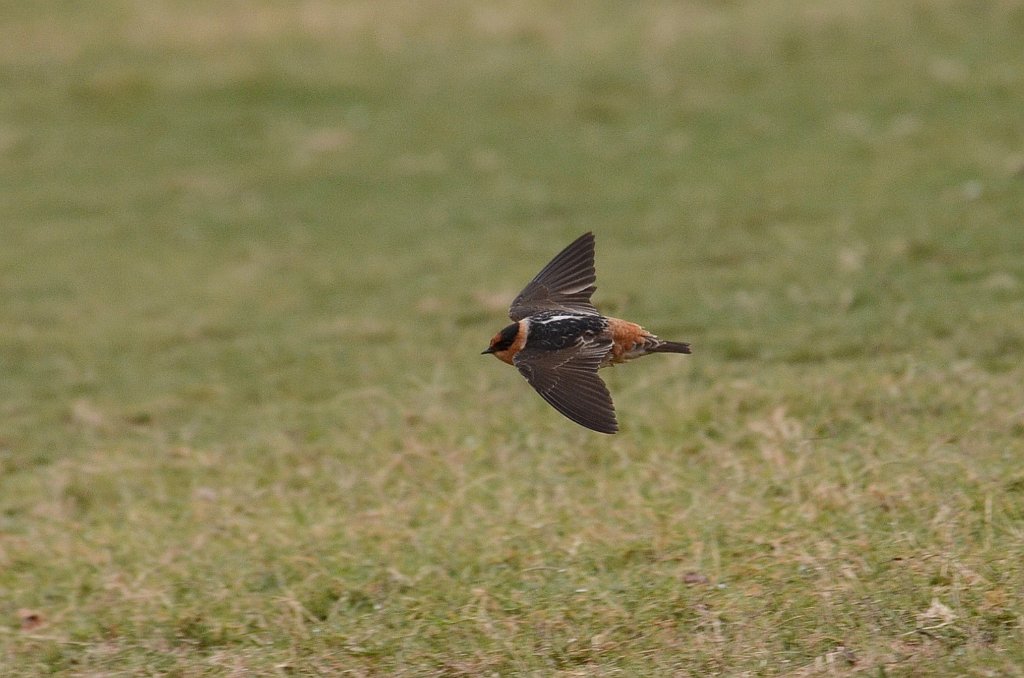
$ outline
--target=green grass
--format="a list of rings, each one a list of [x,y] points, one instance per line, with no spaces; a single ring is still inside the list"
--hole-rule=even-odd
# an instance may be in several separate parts
[[[0,19],[0,133],[0,673],[84,675],[1021,675],[1024,660],[1024,8],[1013,0],[645,2],[196,2],[6,3]],[[598,234],[599,307],[695,346],[693,357],[657,356],[606,373],[624,431],[614,438],[589,433],[555,414],[512,369],[477,353],[504,323],[508,300],[560,248],[586,229]]]

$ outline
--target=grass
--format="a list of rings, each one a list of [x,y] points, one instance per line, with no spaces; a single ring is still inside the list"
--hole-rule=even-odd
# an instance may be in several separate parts
[[[1024,664],[1024,221],[1024,9],[1010,0],[587,3],[498,2],[174,3],[6,3],[0,49],[0,670],[4,675],[1021,675]],[[695,346],[693,357],[658,356],[604,373],[616,399],[623,433],[609,438],[577,428],[547,407],[514,371],[477,353],[505,322],[506,303],[554,252],[586,229],[598,234],[599,307]]]

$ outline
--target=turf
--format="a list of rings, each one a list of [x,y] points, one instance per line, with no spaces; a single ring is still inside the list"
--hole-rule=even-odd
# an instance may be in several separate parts
[[[1021,675],[1024,658],[1024,15],[1016,0],[645,2],[173,2],[5,3],[0,16],[0,451],[0,674],[61,675]],[[478,352],[504,323],[508,300],[560,248],[587,229],[598,235],[599,307],[694,346],[694,356],[656,356],[605,372],[624,430],[614,438],[586,432],[552,411],[513,370]]]

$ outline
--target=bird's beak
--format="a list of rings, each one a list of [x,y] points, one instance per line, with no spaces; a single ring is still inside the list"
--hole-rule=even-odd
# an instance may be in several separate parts
[[[489,347],[480,353],[483,355],[494,353],[494,349],[493,347]]]

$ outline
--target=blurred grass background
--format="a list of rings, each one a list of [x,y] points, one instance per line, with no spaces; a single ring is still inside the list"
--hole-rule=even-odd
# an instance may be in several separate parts
[[[1017,0],[685,2],[168,2],[2,3],[0,57],[0,665],[3,674],[138,675],[551,675],[1020,675],[1024,659],[1024,8]],[[598,307],[695,346],[693,358],[656,357],[606,373],[624,433],[606,438],[577,428],[546,406],[514,371],[480,355],[515,293],[555,252],[586,229],[598,234]]]

